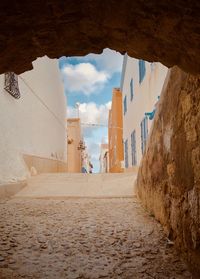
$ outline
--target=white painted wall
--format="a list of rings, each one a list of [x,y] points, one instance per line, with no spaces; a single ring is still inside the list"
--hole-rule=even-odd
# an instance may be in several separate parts
[[[68,172],[73,173],[77,173],[81,172],[81,151],[77,149],[80,144],[81,138],[81,129],[80,118],[68,118],[67,121],[67,130],[68,140],[71,141],[70,145],[69,143],[67,148],[68,168]]]
[[[64,94],[64,89],[57,59],[50,59],[47,57],[42,57],[33,62],[34,69],[18,76],[19,86],[21,98],[17,100],[4,90],[4,75],[0,75],[0,183],[25,179],[29,174],[22,157],[22,154],[34,155],[47,158],[55,159],[66,160],[66,126],[65,122],[66,114],[66,102]]]
[[[135,129],[136,133],[136,146],[137,166],[139,165],[142,157],[141,142],[141,129],[140,124],[144,117],[146,112],[152,112],[158,100],[158,96],[160,96],[162,88],[165,78],[167,74],[168,68],[164,66],[160,63],[151,63],[145,62],[146,69],[146,73],[144,78],[140,85],[139,80],[139,60],[137,59],[131,58],[126,55],[125,54],[122,72],[121,86],[121,90],[123,95],[122,102],[123,103],[125,95],[127,96],[127,111],[125,115],[123,110],[123,141],[128,140],[128,168],[132,167],[131,142],[131,134]],[[134,96],[131,102],[130,82],[133,77],[134,91]],[[153,120],[148,120],[148,131],[150,132],[151,125]]]

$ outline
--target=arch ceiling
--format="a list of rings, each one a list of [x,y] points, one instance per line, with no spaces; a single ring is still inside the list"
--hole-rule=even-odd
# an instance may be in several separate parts
[[[121,1],[115,0],[85,0],[73,1],[69,0],[61,1],[56,0],[42,1],[15,1],[12,3],[8,1],[2,0],[0,4],[0,18],[1,22],[0,27],[0,50],[1,54],[0,61],[0,72],[10,71],[14,71],[19,74],[32,68],[31,62],[37,58],[47,54],[51,58],[57,58],[63,56],[84,55],[90,53],[101,53],[104,48],[108,47],[114,49],[123,53],[127,52],[130,56],[144,59],[150,61],[159,61],[169,67],[175,65],[177,65],[185,71],[192,73],[200,73],[200,1],[194,0],[187,1],[175,0],[163,0],[159,1],[155,0],[125,0]]]

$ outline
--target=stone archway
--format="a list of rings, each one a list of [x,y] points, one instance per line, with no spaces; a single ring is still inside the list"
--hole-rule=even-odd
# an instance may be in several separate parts
[[[154,214],[166,228],[181,250],[185,252],[187,259],[199,269],[198,263],[200,259],[199,249],[200,245],[200,180],[199,176],[200,158],[199,140],[200,136],[200,101],[199,97],[200,79],[199,75],[200,71],[200,2],[192,0],[184,3],[179,0],[170,1],[164,0],[158,3],[156,0],[138,1],[125,0],[121,2],[116,0],[108,1],[97,0],[65,1],[50,0],[43,2],[24,2],[16,1],[12,5],[7,1],[1,1],[0,8],[1,29],[0,40],[0,72],[13,71],[18,74],[32,68],[31,62],[35,59],[46,54],[51,58],[63,56],[82,55],[92,52],[99,53],[106,47],[140,58],[150,61],[159,61],[169,67],[177,64],[183,71],[174,67],[172,71],[169,83],[165,90],[157,118],[154,125],[148,148],[140,169],[138,179],[138,189],[139,195],[143,202]]]
[[[196,73],[200,72],[200,61],[199,63],[200,51],[199,45],[200,37],[200,21],[199,17],[200,11],[200,6],[199,1],[187,1],[184,3],[179,0],[170,1],[163,0],[158,3],[156,0],[142,1],[137,1],[125,0],[120,2],[116,0],[108,1],[103,0],[59,1],[54,0],[35,2],[26,2],[16,1],[12,4],[8,1],[2,0],[0,6],[0,19],[1,23],[0,48],[1,53],[0,64],[0,72],[13,71],[18,74],[23,72],[32,68],[31,62],[37,58],[46,55],[52,58],[63,56],[84,55],[91,52],[98,53],[102,52],[103,48],[108,47],[137,58],[142,58],[149,61],[159,61],[169,67],[177,65],[185,71],[192,73]]]

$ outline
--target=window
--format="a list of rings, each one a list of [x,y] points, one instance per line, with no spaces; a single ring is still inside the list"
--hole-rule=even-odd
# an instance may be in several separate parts
[[[126,114],[127,110],[127,97],[125,95],[124,99],[124,103],[123,101],[124,107],[124,116]]]
[[[128,138],[125,142],[125,148],[124,146],[125,154],[125,168],[128,168]]]
[[[146,117],[142,120],[141,125],[141,146],[142,154],[144,154],[145,149],[147,140],[148,132],[148,118]]]
[[[143,80],[146,72],[145,61],[141,60],[139,60],[139,82],[140,84]]]
[[[137,164],[136,151],[136,134],[135,129],[131,134],[131,148],[132,162],[132,166],[136,165]]]
[[[133,79],[131,79],[130,84],[130,95],[131,99],[130,97],[131,101],[132,101],[134,95],[133,84]]]
[[[5,72],[5,78],[4,89],[11,95],[15,98],[18,99],[20,98],[20,93],[18,83],[18,77],[15,73],[11,72],[7,72],[6,74]]]

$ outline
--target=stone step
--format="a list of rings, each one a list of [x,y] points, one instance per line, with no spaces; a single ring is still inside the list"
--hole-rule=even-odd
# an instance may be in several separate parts
[[[28,185],[14,196],[19,197],[40,198],[51,197],[130,197],[134,195],[134,183],[136,176],[135,174],[126,173],[116,174],[86,174],[52,173],[48,173],[42,174],[32,177],[28,180]]]

